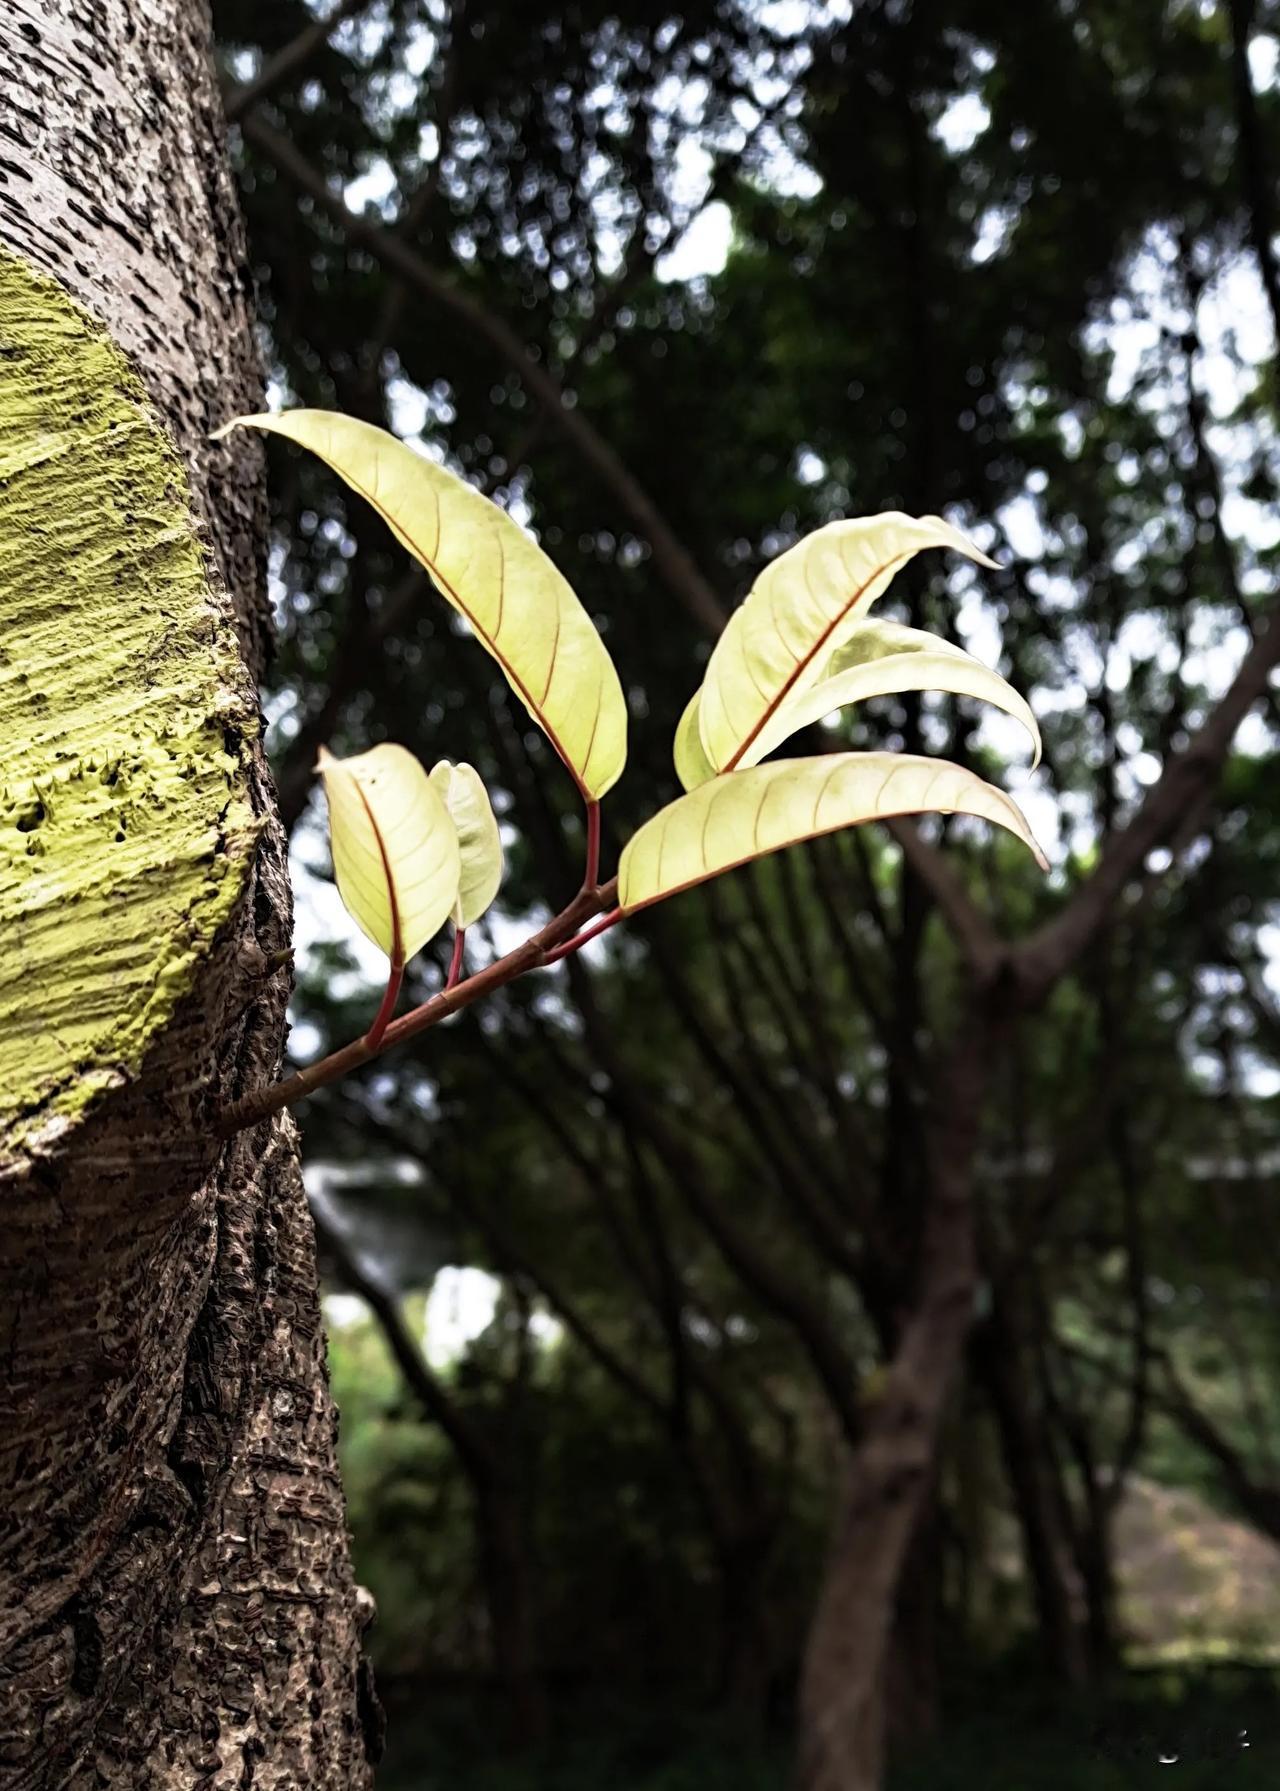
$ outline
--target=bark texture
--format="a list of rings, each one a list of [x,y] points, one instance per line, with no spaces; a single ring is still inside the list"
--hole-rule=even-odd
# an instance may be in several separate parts
[[[207,10],[188,0],[10,0],[0,12],[0,247],[61,284],[131,362],[180,463],[171,500],[187,505],[205,552],[205,599],[196,611],[175,602],[164,639],[209,653],[207,704],[233,796],[254,819],[234,840],[213,832],[208,853],[233,865],[239,892],[213,932],[188,931],[164,1016],[133,1059],[106,1062],[101,1039],[68,1053],[64,1078],[91,1078],[94,1098],[69,1113],[27,1111],[0,1152],[5,1224],[0,1230],[0,1784],[15,1791],[188,1791],[253,1786],[269,1791],[343,1791],[368,1784],[374,1707],[363,1670],[319,1320],[314,1245],[287,1115],[218,1146],[209,1119],[219,1107],[277,1074],[283,1034],[285,979],[264,977],[265,956],[288,942],[290,916],[284,847],[260,745],[253,685],[264,643],[260,459],[250,439],[211,449],[207,432],[260,399],[240,236],[210,60]],[[0,592],[0,675],[20,664],[32,613]],[[142,746],[164,737],[166,695],[120,720]],[[141,625],[136,580],[122,577],[113,621],[122,638]],[[93,544],[63,542],[73,572]],[[44,717],[50,758],[57,757],[56,709]],[[12,355],[6,377],[27,376]]]

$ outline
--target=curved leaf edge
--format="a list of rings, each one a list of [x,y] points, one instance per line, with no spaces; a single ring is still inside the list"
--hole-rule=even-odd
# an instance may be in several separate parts
[[[1039,868],[1046,873],[1050,865],[1017,804],[1004,792],[951,761],[904,754],[845,753],[782,761],[724,773],[671,802],[641,826],[624,847],[619,865],[618,904],[621,914],[630,915],[774,852],[859,825],[926,813],[964,814],[1003,828],[1029,848]],[[743,853],[740,857],[631,902],[627,898],[627,874],[632,850],[644,835],[684,804],[698,801],[732,782],[751,780],[766,784],[784,774],[824,768],[833,773],[842,766],[870,768],[870,761],[882,761],[887,774],[910,767],[956,772],[971,779],[974,786],[1009,812],[1007,819],[966,808],[961,802],[947,805],[907,803],[821,826],[804,828],[777,844]]]

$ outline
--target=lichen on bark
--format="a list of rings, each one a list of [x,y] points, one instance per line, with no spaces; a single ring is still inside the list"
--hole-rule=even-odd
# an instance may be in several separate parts
[[[132,1074],[193,984],[198,965],[243,892],[255,829],[241,742],[252,726],[234,635],[210,602],[205,552],[193,522],[186,473],[121,350],[55,281],[0,247],[0,937],[0,1158],[51,1137],[107,1087]]]
[[[311,1227],[288,1116],[220,1145],[213,1115],[279,1075],[288,979],[266,972],[290,939],[286,859],[252,691],[265,650],[265,498],[256,444],[209,445],[210,431],[263,402],[240,229],[221,121],[206,0],[2,0],[0,78],[7,136],[0,190],[0,246],[25,265],[6,269],[0,347],[28,350],[0,362],[0,512],[9,531],[0,588],[1,788],[29,806],[0,826],[0,886],[29,904],[38,875],[46,905],[0,922],[0,982],[20,1030],[0,1031],[7,1104],[0,1119],[0,1786],[30,1791],[366,1791],[377,1738],[338,1480]],[[56,516],[13,523],[19,494],[57,472]],[[19,927],[48,943],[41,977],[12,952]],[[90,993],[85,1033],[75,1004],[51,1016],[48,989]],[[50,452],[17,453],[35,410]],[[32,1074],[47,1031],[59,1072]]]

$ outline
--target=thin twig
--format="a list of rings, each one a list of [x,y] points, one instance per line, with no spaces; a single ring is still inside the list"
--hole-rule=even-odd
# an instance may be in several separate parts
[[[264,65],[256,77],[240,85],[230,87],[224,94],[224,109],[228,122],[236,122],[291,78],[297,75],[324,45],[338,26],[365,6],[368,0],[339,0],[332,11],[306,28]]]
[[[377,1047],[371,1047],[367,1035],[279,1083],[250,1094],[223,1111],[213,1122],[214,1135],[226,1139],[350,1073],[383,1051],[397,1047],[529,971],[546,966],[552,953],[573,939],[583,922],[610,905],[616,893],[616,878],[598,890],[582,890],[566,908],[535,935],[492,964],[463,981],[441,991],[413,1011],[388,1025]]]
[[[481,305],[471,294],[456,286],[383,224],[350,209],[342,193],[305,159],[290,139],[254,114],[244,119],[243,134],[297,188],[340,223],[349,238],[360,243],[420,295],[453,315],[471,335],[485,341],[517,374],[533,399],[544,409],[552,426],[595,472],[629,516],[639,535],[649,542],[656,568],[702,627],[717,635],[727,619],[718,597],[651,498],[616,452],[507,322]]]

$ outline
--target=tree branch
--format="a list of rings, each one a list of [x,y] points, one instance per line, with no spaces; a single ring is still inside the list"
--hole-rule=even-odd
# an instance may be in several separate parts
[[[900,817],[886,821],[887,829],[903,852],[904,859],[930,893],[976,983],[987,982],[995,973],[1007,949],[988,918],[974,901],[950,860],[925,839],[914,821]]]
[[[581,411],[571,403],[562,387],[509,325],[447,279],[387,227],[352,211],[339,192],[301,155],[289,139],[254,115],[244,120],[243,133],[295,186],[340,223],[349,238],[360,243],[423,298],[449,312],[470,334],[486,342],[518,375],[533,398],[543,407],[552,426],[596,474],[650,545],[655,566],[698,624],[714,635],[721,631],[727,616],[716,594],[646,492],[613,449]]]
[[[311,1210],[319,1247],[332,1261],[342,1283],[365,1302],[377,1322],[408,1387],[430,1419],[438,1424],[453,1446],[470,1479],[487,1483],[493,1476],[493,1464],[488,1447],[433,1372],[405,1322],[398,1300],[380,1281],[365,1270],[344,1237],[313,1203]]]
[[[1280,280],[1273,246],[1275,233],[1273,188],[1264,163],[1261,133],[1249,65],[1248,52],[1257,0],[1229,0],[1232,43],[1231,57],[1242,189],[1249,216],[1249,230],[1270,310],[1277,343],[1280,343]]]
[[[345,1076],[388,1049],[404,1043],[527,972],[545,966],[553,952],[577,933],[583,922],[611,906],[616,896],[617,878],[597,889],[583,889],[573,901],[540,931],[491,964],[462,981],[441,990],[422,1005],[390,1023],[378,1048],[373,1050],[364,1036],[285,1080],[247,1095],[211,1119],[215,1135],[225,1140]]]
[[[368,0],[339,0],[331,12],[307,27],[263,66],[256,77],[240,85],[232,86],[224,91],[224,109],[228,122],[237,121],[302,70],[327,41],[337,27],[368,4]]]
[[[1025,1006],[1036,1005],[1105,927],[1127,883],[1141,868],[1146,857],[1205,808],[1217,784],[1236,731],[1253,706],[1268,690],[1270,676],[1280,659],[1280,605],[1273,605],[1225,696],[1188,746],[1168,757],[1163,771],[1129,822],[1107,845],[1096,869],[1057,918],[1011,952]]]

